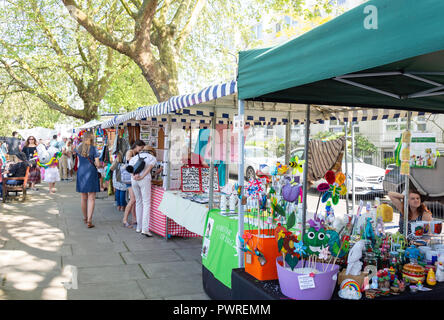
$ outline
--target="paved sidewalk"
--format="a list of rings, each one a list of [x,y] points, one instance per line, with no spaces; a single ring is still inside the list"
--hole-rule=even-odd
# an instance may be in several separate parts
[[[102,192],[97,200],[93,222],[96,227],[91,229],[86,228],[80,208],[80,197],[75,191],[75,182],[65,183],[59,182],[56,186],[59,192],[55,195],[49,195],[47,185],[40,186],[40,191],[30,193],[28,200],[24,203],[16,201],[0,205],[0,299],[70,299],[187,299],[192,300],[209,299],[203,290],[202,283],[200,250],[201,246],[201,239],[174,238],[167,241],[157,235],[149,239],[121,225],[122,214],[114,206],[114,197],[105,197]],[[70,283],[72,278],[68,265],[77,267],[78,273],[78,289],[66,289],[63,283]]]

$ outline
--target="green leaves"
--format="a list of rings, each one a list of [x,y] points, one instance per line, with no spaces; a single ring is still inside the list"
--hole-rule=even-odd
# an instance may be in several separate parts
[[[295,224],[295,213],[293,212],[291,213],[290,214],[287,219],[287,226],[286,224],[287,230],[290,230]]]

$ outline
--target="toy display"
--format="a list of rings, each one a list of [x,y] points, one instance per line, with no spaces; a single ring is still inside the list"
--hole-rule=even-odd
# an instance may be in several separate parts
[[[404,265],[402,271],[403,279],[410,282],[411,283],[415,284],[419,281],[423,282],[425,278],[424,267],[421,266],[415,263],[409,263]]]
[[[301,300],[315,300],[330,299],[337,285],[339,298],[352,300],[367,299],[375,299],[389,295],[402,295],[408,286],[411,292],[431,290],[428,286],[433,287],[438,282],[444,282],[444,244],[430,246],[420,236],[427,235],[440,234],[443,224],[439,221],[412,223],[412,229],[416,236],[413,240],[398,232],[392,233],[386,231],[384,224],[393,221],[393,208],[377,199],[373,203],[360,201],[357,211],[346,214],[341,212],[335,213],[340,197],[347,194],[346,177],[342,172],[327,171],[324,176],[326,182],[317,185],[319,195],[315,212],[305,212],[307,218],[304,232],[302,235],[302,188],[299,174],[303,172],[302,162],[294,157],[288,165],[279,163],[267,170],[261,169],[259,179],[249,181],[247,186],[233,197],[246,203],[245,223],[249,225],[240,244],[245,255],[245,270],[259,280],[264,279],[265,268],[270,268],[269,279],[274,271],[282,293],[289,298]],[[269,240],[274,241],[275,246],[265,245]],[[253,271],[252,265],[262,269]]]

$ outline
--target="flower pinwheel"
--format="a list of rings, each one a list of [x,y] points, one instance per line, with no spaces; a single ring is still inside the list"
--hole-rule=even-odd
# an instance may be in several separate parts
[[[294,243],[294,249],[295,253],[299,254],[301,257],[306,254],[305,250],[306,248],[301,240],[300,242],[298,242]]]
[[[250,197],[258,199],[260,198],[260,195],[264,190],[262,186],[262,184],[258,179],[254,180],[253,179],[249,181],[249,184],[247,188],[247,192]]]
[[[328,259],[330,254],[329,247],[327,246],[328,247],[323,247],[320,252],[319,255],[319,259],[323,260],[327,260]]]
[[[345,176],[341,171],[335,175],[332,171],[328,171],[325,176],[328,183],[323,183],[318,186],[318,191],[323,192],[322,199],[322,203],[328,202],[326,201],[331,198],[334,205],[338,204],[340,195],[346,195],[347,189],[344,184],[345,180]]]
[[[294,157],[292,157],[289,163],[289,166],[293,168],[292,173],[294,176],[298,172],[302,173],[303,171],[303,165],[305,162],[305,160],[298,160],[300,159],[296,156]]]

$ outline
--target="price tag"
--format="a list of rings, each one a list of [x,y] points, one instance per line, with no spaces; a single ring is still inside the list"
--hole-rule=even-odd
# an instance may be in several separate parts
[[[300,290],[315,288],[314,278],[309,276],[310,275],[301,275],[303,276],[298,276],[298,279]]]

